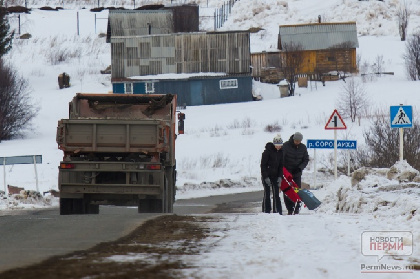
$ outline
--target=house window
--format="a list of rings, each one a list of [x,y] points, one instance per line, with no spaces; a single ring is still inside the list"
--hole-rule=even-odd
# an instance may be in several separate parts
[[[145,90],[146,94],[151,94],[155,93],[154,83],[152,82],[146,82],[145,85]]]
[[[328,56],[330,57],[327,57],[327,61],[331,62],[335,62],[336,60],[336,58],[332,56]]]
[[[133,84],[131,83],[125,83],[125,93],[128,94],[133,94]]]
[[[238,80],[236,79],[229,79],[227,80],[220,80],[220,89],[225,89],[238,88]]]

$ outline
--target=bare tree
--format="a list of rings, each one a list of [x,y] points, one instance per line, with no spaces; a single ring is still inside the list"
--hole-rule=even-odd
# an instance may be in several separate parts
[[[7,65],[0,58],[0,136],[0,141],[14,138],[22,134],[22,132],[27,126],[36,114],[37,108],[30,104],[30,98],[27,81],[22,77],[18,76],[17,72]]]
[[[356,81],[353,77],[349,79],[348,78],[348,82],[344,83],[339,98],[337,106],[340,112],[342,113],[343,117],[349,117],[353,123],[355,122],[357,117],[365,110],[369,103],[363,83]]]
[[[3,6],[3,0],[0,0],[0,57],[4,56],[11,49],[12,45],[12,41],[14,34],[14,32],[9,32],[10,27],[8,21],[7,15],[7,11]]]
[[[289,84],[289,95],[292,96],[294,95],[295,87],[295,82],[300,69],[303,63],[303,46],[298,43],[290,42],[292,43],[286,43],[282,45],[282,49],[284,53],[282,61],[282,70],[286,79]]]
[[[372,65],[372,69],[373,73],[379,76],[381,76],[381,75],[384,70],[384,62],[383,55],[377,55],[375,59],[373,64]]]
[[[375,118],[369,130],[364,133],[365,142],[367,143],[368,148],[360,154],[358,160],[363,163],[363,166],[380,167],[390,167],[398,161],[399,153],[399,148],[398,144],[399,140],[399,136],[398,129],[392,129],[389,124],[389,115],[381,113],[375,116]],[[418,140],[420,137],[420,122],[413,120],[413,127],[409,129],[404,129],[404,158],[411,166],[420,171],[420,143]]]
[[[404,0],[401,3],[400,1],[400,6],[396,14],[398,21],[399,32],[401,40],[401,41],[405,41],[406,40],[407,30],[410,14],[410,12],[408,8],[407,4],[408,3]]]
[[[410,37],[406,43],[406,51],[403,57],[404,57],[406,70],[408,75],[410,79],[414,81],[416,80],[420,80],[420,33],[418,33]]]

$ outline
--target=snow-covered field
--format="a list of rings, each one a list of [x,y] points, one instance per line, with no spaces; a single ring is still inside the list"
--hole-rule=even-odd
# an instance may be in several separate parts
[[[223,216],[222,221],[214,224],[215,237],[208,239],[210,249],[200,257],[187,258],[198,266],[188,275],[200,278],[330,278],[418,278],[418,272],[404,273],[399,270],[375,270],[383,273],[366,274],[368,266],[384,264],[402,267],[420,264],[420,218],[417,209],[420,201],[419,174],[404,162],[399,162],[391,169],[359,170],[360,180],[355,181],[341,173],[336,181],[329,173],[313,173],[315,161],[311,160],[302,179],[313,186],[315,195],[324,202],[316,212],[304,209],[301,216],[282,216],[259,213],[260,204],[256,204],[255,213]],[[59,119],[67,117],[68,103],[76,92],[91,92],[104,93],[112,90],[109,76],[100,74],[110,63],[110,45],[97,35],[106,32],[107,11],[98,12],[95,31],[95,15],[89,11],[98,1],[83,1],[88,10],[67,2],[60,12],[33,9],[31,14],[21,14],[21,34],[29,33],[33,36],[28,40],[14,40],[13,49],[5,58],[28,80],[32,91],[33,102],[41,109],[24,138],[0,142],[0,156],[43,155],[43,162],[37,166],[38,186],[36,190],[34,166],[30,165],[1,166],[0,185],[8,184],[42,192],[57,188],[57,166],[62,156],[55,141],[56,124]],[[263,128],[271,124],[280,124],[283,139],[287,139],[296,131],[301,131],[305,139],[333,139],[333,132],[324,129],[326,122],[336,106],[344,85],[343,81],[328,82],[324,88],[320,83],[306,88],[297,88],[295,96],[281,99],[277,86],[254,82],[254,89],[264,97],[258,102],[192,107],[186,109],[185,133],[177,138],[178,199],[238,192],[261,190],[259,160],[264,147],[277,133],[266,133]],[[378,56],[383,56],[385,70],[395,75],[376,77],[364,84],[372,112],[379,110],[387,112],[390,106],[402,104],[413,106],[414,117],[419,116],[420,106],[419,82],[410,81],[405,77],[403,57],[405,45],[399,38],[395,13],[399,1],[315,0],[280,1],[276,0],[241,0],[235,3],[231,15],[221,30],[240,30],[258,26],[265,29],[251,36],[251,52],[276,48],[278,25],[313,22],[321,15],[324,22],[357,21],[360,48],[356,51],[366,63],[373,64]],[[364,231],[407,231],[413,234],[412,255],[386,256],[378,262],[377,257],[362,255],[361,236]],[[11,210],[57,206],[57,199],[50,198],[39,201],[7,199],[0,199],[0,216]],[[345,118],[348,130],[338,132],[338,139],[358,140],[358,148],[365,145],[363,133],[371,124],[371,119],[362,119],[360,125]],[[409,34],[420,30],[420,2],[408,1],[412,14],[408,28]],[[332,169],[332,151],[317,150],[317,168]],[[223,1],[198,1],[201,15],[211,14]],[[63,72],[70,73],[71,88],[59,90],[56,77]],[[109,1],[100,1],[104,7],[118,3],[132,9],[132,1]],[[204,16],[199,28],[211,31],[214,23]],[[63,6],[60,1],[35,1],[37,6]],[[18,29],[18,17],[10,16],[11,28]],[[62,53],[67,59],[58,63],[56,58]],[[77,12],[80,18],[79,37],[77,33]],[[339,160],[344,161],[345,153],[339,152]],[[391,152],[399,153],[397,143]],[[313,160],[313,149],[309,149],[309,154]]]

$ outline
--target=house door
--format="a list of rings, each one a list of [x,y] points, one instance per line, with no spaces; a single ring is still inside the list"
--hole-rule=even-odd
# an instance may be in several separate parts
[[[196,81],[190,81],[190,95],[191,105],[203,105],[202,85],[202,82]]]

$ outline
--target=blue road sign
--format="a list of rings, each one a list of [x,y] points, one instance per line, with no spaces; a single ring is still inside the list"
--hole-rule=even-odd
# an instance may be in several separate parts
[[[390,106],[390,118],[391,128],[410,128],[413,126],[412,121],[413,123],[412,112],[412,106]]]
[[[308,139],[307,142],[307,148],[326,149],[333,149],[334,147],[334,140],[322,139],[316,139],[318,140],[312,139]],[[353,140],[337,140],[337,149],[357,149],[357,141]]]
[[[0,157],[0,165],[5,165],[24,164],[34,164],[34,163],[38,164],[42,164],[42,155],[29,155],[25,156],[21,156],[5,157]],[[35,159],[35,163],[34,161]]]

